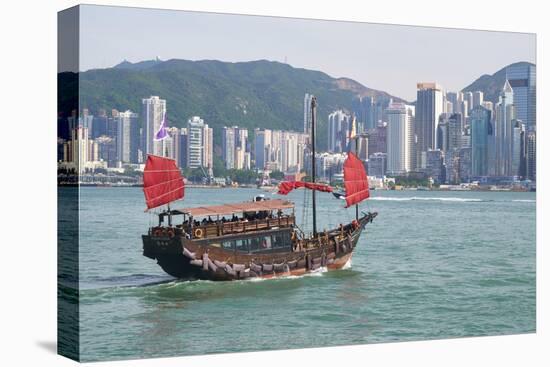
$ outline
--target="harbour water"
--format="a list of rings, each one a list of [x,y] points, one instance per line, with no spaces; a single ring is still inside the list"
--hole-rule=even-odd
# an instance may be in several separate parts
[[[144,199],[140,188],[81,188],[80,237],[80,353],[83,361],[104,360],[298,348],[535,332],[535,295],[535,193],[498,192],[372,191],[372,198],[360,209],[379,212],[378,216],[362,235],[354,255],[351,268],[334,272],[321,272],[301,277],[230,282],[178,281],[165,274],[155,262],[142,256],[140,235],[156,220],[155,216],[144,212]],[[181,205],[190,206],[250,200],[259,193],[270,194],[256,189],[188,189]],[[354,219],[354,209],[343,209],[343,203],[329,194],[318,194],[318,227],[333,227]],[[296,218],[307,228],[311,225],[310,213],[303,213],[304,191],[295,191],[288,196],[297,204]]]

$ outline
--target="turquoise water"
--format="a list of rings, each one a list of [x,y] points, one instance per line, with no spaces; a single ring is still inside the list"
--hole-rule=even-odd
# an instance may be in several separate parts
[[[144,199],[140,188],[81,188],[80,306],[80,324],[81,356],[84,361],[312,347],[535,332],[535,194],[504,192],[402,192],[372,191],[372,199],[361,209],[380,212],[361,237],[350,269],[283,279],[221,283],[205,281],[179,282],[166,275],[154,261],[142,256],[140,236],[156,218],[144,212]],[[262,191],[251,189],[187,189],[185,204],[189,206],[248,200]],[[352,220],[355,210],[344,210],[341,202],[328,195],[319,195],[318,214],[321,228]],[[298,204],[303,202],[305,193],[297,191],[288,196]],[[296,216],[301,223],[303,214],[299,206]]]

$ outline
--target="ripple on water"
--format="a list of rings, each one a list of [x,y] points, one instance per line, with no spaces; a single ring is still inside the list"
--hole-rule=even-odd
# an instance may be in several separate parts
[[[80,292],[63,291],[73,300],[80,299],[82,360],[97,360],[323,346],[533,332],[535,327],[535,195],[531,193],[455,192],[373,192],[373,198],[361,208],[380,213],[361,238],[350,269],[334,272],[321,272],[306,276],[220,283],[208,281],[178,281],[164,274],[155,262],[142,256],[140,235],[154,219],[143,213],[143,194],[139,188],[94,189],[82,188],[80,267]],[[186,195],[185,206],[200,205],[207,201],[213,204],[246,200],[260,192],[253,189],[230,189],[219,191],[192,189]],[[354,217],[353,209],[338,208],[333,199],[319,195],[319,227],[334,225]],[[288,197],[299,204],[303,198],[304,192],[292,192]],[[297,205],[296,215],[301,221],[303,209]],[[303,227],[310,231],[311,222]]]

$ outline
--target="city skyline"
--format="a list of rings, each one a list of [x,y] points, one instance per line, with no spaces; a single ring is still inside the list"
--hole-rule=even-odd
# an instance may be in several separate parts
[[[175,58],[192,60],[213,59],[233,62],[264,59],[288,63],[294,67],[323,71],[331,76],[351,78],[370,88],[382,90],[410,101],[414,100],[416,90],[411,86],[420,81],[436,80],[447,90],[460,90],[481,75],[490,74],[506,65],[521,61],[535,63],[536,38],[534,34],[437,28],[411,26],[331,21],[331,32],[324,30],[326,21],[160,10],[152,10],[160,16],[151,16],[151,9],[125,8],[102,6],[85,6],[80,26],[86,30],[81,41],[82,61],[81,70],[111,67],[126,59],[134,62],[153,59],[157,56],[164,60]],[[350,57],[326,58],[327,46],[331,42],[343,50],[353,50]],[[403,51],[409,55],[404,64]],[[153,42],[160,36],[164,42]],[[233,23],[229,34],[226,26]],[[132,23],[141,24],[139,28],[133,27]],[[141,21],[147,15],[148,22]],[[229,36],[220,38],[220,33]],[[257,31],[260,23],[262,32]],[[242,47],[252,44],[256,47]]]
[[[494,110],[496,116],[491,120],[493,109],[483,99],[483,93],[478,91],[463,93],[445,92],[435,83],[418,83],[419,103],[424,122],[415,111],[415,107],[389,101],[376,127],[365,128],[365,120],[355,133],[355,122],[351,123],[351,116],[338,109],[328,116],[328,151],[319,151],[316,160],[321,176],[330,181],[337,176],[353,135],[360,137],[363,160],[367,166],[371,157],[375,158],[376,171],[396,175],[407,175],[411,172],[423,172],[437,183],[458,183],[470,180],[477,175],[499,177],[509,180],[514,177],[535,178],[534,164],[536,120],[528,123],[516,118],[516,108],[528,111],[534,95],[527,95],[516,103],[510,82],[506,79]],[[88,109],[83,109],[78,121],[70,120],[72,138],[63,146],[63,160],[67,162],[84,157],[85,163],[92,163],[87,168],[111,167],[112,161],[101,163],[104,157],[111,157],[114,142],[118,164],[141,163],[151,142],[161,143],[160,150],[153,153],[173,158],[183,167],[213,169],[213,130],[199,115],[189,118],[187,128],[168,127],[164,122],[167,101],[157,96],[142,99],[142,116],[143,126],[141,159],[137,160],[138,127],[139,115],[129,110],[122,112],[112,109],[112,119],[106,118],[105,110],[99,117],[98,125]],[[281,171],[287,174],[298,174],[308,167],[307,151],[308,135],[291,131],[254,128],[254,166],[256,170]],[[248,130],[225,126],[222,137],[222,158],[227,169],[250,169],[252,148],[248,140]],[[150,125],[155,125],[153,131],[165,126],[169,133],[161,140],[147,138]],[[528,80],[517,77],[513,82],[521,88],[529,88]],[[313,97],[306,92],[304,100],[304,112]],[[424,107],[423,97],[430,102]],[[431,146],[422,143],[431,139]],[[387,140],[381,146],[380,138]],[[379,129],[388,130],[380,135]],[[414,156],[421,157],[417,163]]]
[[[345,153],[350,149],[354,137],[361,138],[357,142],[364,164],[369,166],[371,155],[374,159],[375,171],[392,176],[425,177],[436,183],[460,184],[479,180],[499,182],[535,181],[536,111],[536,66],[528,63],[507,65],[489,87],[481,82],[477,89],[465,92],[446,88],[437,80],[423,80],[416,77],[416,101],[412,104],[402,102],[384,94],[369,96],[357,92],[345,97],[348,102],[340,100],[317,118],[326,123],[319,126],[318,132],[326,133],[327,148],[317,149],[314,163],[322,177],[330,181],[339,178]],[[300,133],[263,124],[256,118],[241,128],[225,116],[232,114],[223,110],[222,116],[223,128],[218,120],[209,125],[212,114],[191,112],[195,107],[190,108],[184,113],[190,113],[187,128],[171,126],[167,119],[167,100],[157,96],[141,99],[141,114],[112,110],[113,118],[118,118],[118,123],[100,130],[107,132],[105,138],[96,134],[93,113],[83,107],[76,126],[74,118],[68,118],[70,135],[63,148],[63,161],[69,161],[86,157],[89,168],[100,167],[114,167],[130,163],[144,163],[147,153],[174,158],[182,168],[202,168],[203,174],[213,178],[214,154],[226,169],[254,169],[258,172],[280,171],[288,175],[307,174],[311,166],[311,153],[307,150],[313,95],[309,87],[300,87],[304,109],[294,116],[285,116],[298,122]],[[137,121],[141,122],[141,150],[136,153]],[[167,93],[177,109],[179,101],[177,95]],[[115,166],[112,159],[113,140],[116,145]],[[282,96],[288,93],[286,88],[279,91]],[[291,100],[299,101],[295,92]],[[214,130],[219,139],[214,143]],[[499,90],[496,97],[491,88]],[[107,156],[108,165],[101,162]],[[315,94],[325,92],[316,88]],[[253,129],[254,137],[247,136]],[[485,91],[490,100],[485,100]]]

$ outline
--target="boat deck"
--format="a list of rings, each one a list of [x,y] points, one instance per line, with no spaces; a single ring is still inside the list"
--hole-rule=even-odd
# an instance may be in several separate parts
[[[189,238],[194,239],[204,239],[218,237],[235,234],[245,233],[278,228],[291,228],[295,226],[295,215],[280,215],[282,216],[261,219],[249,220],[223,221],[222,220],[207,222],[209,221],[189,223],[189,221],[183,223],[172,228],[168,227],[155,227],[151,229],[151,233],[166,232],[171,229],[174,230],[174,235],[184,235]]]

